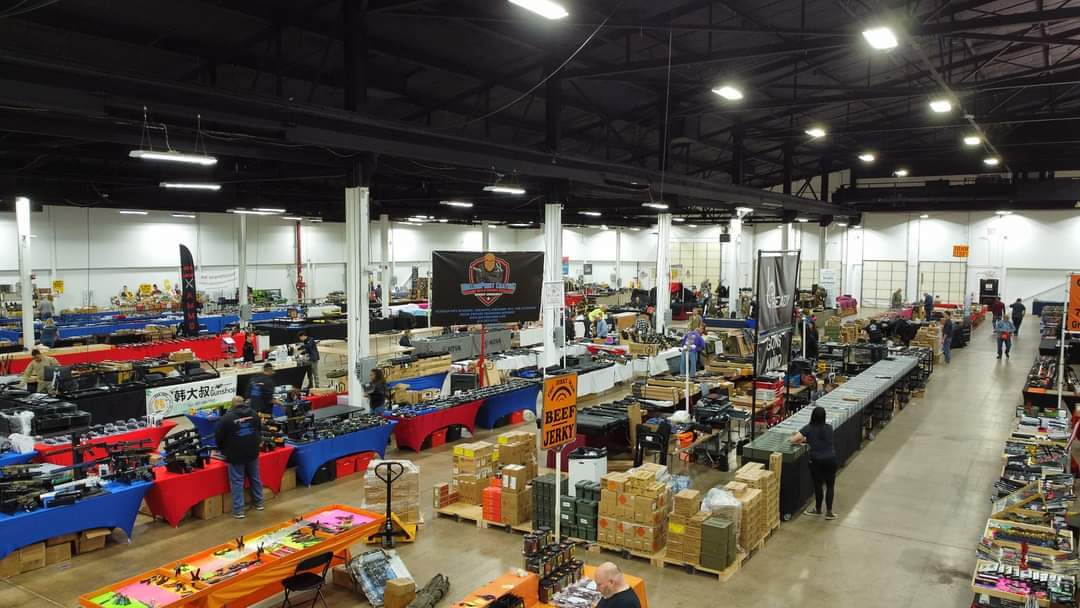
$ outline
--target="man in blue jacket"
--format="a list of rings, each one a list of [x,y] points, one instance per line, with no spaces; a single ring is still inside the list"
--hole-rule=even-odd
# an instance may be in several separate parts
[[[231,407],[219,420],[215,429],[215,438],[217,447],[224,455],[227,463],[232,504],[233,518],[244,519],[245,498],[244,493],[245,479],[249,480],[255,509],[261,512],[264,508],[262,486],[259,468],[259,456],[261,444],[261,422],[259,417],[243,397],[235,396]]]

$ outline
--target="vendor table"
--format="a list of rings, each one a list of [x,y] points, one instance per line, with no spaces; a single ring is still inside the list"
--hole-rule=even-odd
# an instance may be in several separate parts
[[[390,434],[398,422],[393,420],[387,425],[358,431],[332,438],[301,444],[287,443],[294,449],[290,463],[296,466],[297,480],[309,487],[316,472],[323,464],[344,456],[366,452],[377,452],[380,458],[384,457]]]
[[[84,462],[106,458],[108,453],[104,446],[125,442],[138,442],[149,440],[151,449],[157,451],[158,447],[166,435],[176,427],[177,423],[166,419],[157,426],[152,426],[124,433],[91,439],[80,445],[102,446],[91,448],[83,453],[82,460]],[[40,454],[39,461],[67,467],[74,464],[70,443],[49,445],[44,443],[35,443],[35,450]]]
[[[269,335],[271,347],[299,342],[298,335],[301,330],[305,331],[308,336],[317,340],[332,339],[346,340],[346,322],[342,320],[312,321],[302,321],[294,322],[286,320],[272,320],[251,324],[258,330]]]
[[[471,432],[475,429],[476,416],[479,409],[483,404],[484,400],[476,400],[426,414],[409,418],[397,418],[391,412],[385,415],[399,422],[394,430],[395,441],[399,449],[406,447],[420,453],[425,439],[430,435],[438,430],[457,425],[463,426]]]
[[[79,605],[85,608],[153,605],[162,608],[245,608],[284,591],[280,582],[293,574],[300,562],[319,554],[334,553],[333,563],[347,562],[350,556],[349,547],[362,542],[383,525],[385,518],[379,514],[342,505],[329,505],[301,515],[301,521],[288,520],[243,536],[244,546],[239,549],[233,540],[80,596]],[[159,576],[194,587],[194,592],[184,598],[170,588],[143,583]],[[210,583],[213,573],[250,560],[257,561],[229,577]],[[310,527],[315,521],[322,526],[311,540],[299,540],[289,535]],[[340,529],[341,517],[351,517],[351,527]],[[201,571],[200,581],[194,583],[190,575],[191,571]],[[118,593],[129,601],[123,603],[114,601]],[[268,548],[261,556],[255,555],[261,545]]]
[[[492,597],[498,598],[511,593],[523,599],[526,608],[550,608],[551,604],[539,602],[539,577],[531,573],[526,573],[519,575],[515,572],[509,572],[470,593],[460,601],[451,604],[451,608],[466,608],[489,605]],[[644,580],[624,573],[624,579],[634,592],[637,597],[642,608],[648,608],[648,601]],[[594,578],[596,568],[587,564],[584,568],[584,575],[588,578]]]
[[[476,415],[476,424],[483,428],[490,429],[494,428],[498,420],[515,412],[528,410],[536,412],[536,402],[541,386],[537,383],[522,388],[517,390],[486,399]]]
[[[0,559],[22,547],[46,540],[53,537],[95,528],[121,528],[130,539],[139,507],[146,493],[153,485],[149,482],[141,481],[130,484],[111,482],[106,485],[104,494],[80,500],[70,505],[42,509],[10,515],[0,514]]]
[[[442,389],[446,380],[448,372],[440,373],[391,381],[387,383],[389,388],[402,384],[407,386],[411,390],[417,391],[429,389]]]
[[[101,424],[141,417],[147,415],[146,397],[147,385],[139,381],[102,390],[91,389],[72,394],[59,395],[60,398],[76,405],[78,409],[90,413],[92,423]]]
[[[29,463],[34,458],[39,454],[35,451],[25,453],[13,452],[7,452],[0,455],[0,467]]]
[[[201,441],[204,446],[212,446],[216,445],[215,434],[216,425],[220,417],[214,410],[201,410],[191,414],[186,414],[186,416],[198,433]],[[284,415],[284,412],[279,405],[274,405],[272,412],[275,417]]]
[[[300,366],[292,365],[278,367],[276,364],[273,375],[275,385],[279,386],[290,385],[300,389],[308,369],[307,365]],[[246,396],[248,387],[253,376],[261,372],[261,364],[255,364],[251,368],[247,368],[237,371],[237,394]]]
[[[186,512],[193,506],[205,499],[230,492],[227,464],[223,461],[214,459],[204,469],[197,469],[191,473],[184,474],[170,473],[163,467],[155,468],[155,483],[146,496],[147,505],[154,516],[164,518],[172,527],[177,527]],[[276,493],[280,492],[281,480],[294,447],[286,446],[270,452],[261,452],[259,457],[260,475],[263,485]]]
[[[581,397],[592,394],[598,394],[614,388],[616,377],[613,364],[578,375],[578,381],[577,396]]]
[[[306,397],[306,400],[310,403],[313,410],[316,410],[337,405],[338,394],[335,392],[329,392],[327,393],[311,394]]]

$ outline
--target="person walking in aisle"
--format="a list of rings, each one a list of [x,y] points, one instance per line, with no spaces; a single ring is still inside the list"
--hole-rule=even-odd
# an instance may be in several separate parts
[[[1012,322],[1015,328],[1015,335],[1019,335],[1020,328],[1024,317],[1026,313],[1026,308],[1021,299],[1022,298],[1018,298],[1014,303],[1010,305],[1011,311]]]
[[[924,293],[924,308],[925,318],[928,322],[931,321],[933,316],[934,300],[933,296],[929,293]]]
[[[1009,359],[1011,348],[1011,336],[1015,329],[1012,323],[1007,319],[1002,317],[995,319],[993,327],[995,333],[997,337],[997,359],[1001,359],[1002,353],[1003,344],[1005,348],[1005,357]]]
[[[792,444],[809,444],[809,464],[815,492],[815,508],[805,510],[806,515],[821,516],[823,497],[826,506],[825,519],[832,520],[837,517],[833,509],[835,480],[838,464],[834,443],[834,428],[826,422],[826,410],[819,405],[812,411],[810,423],[804,426],[789,439]]]
[[[244,509],[245,505],[244,487],[245,479],[249,480],[255,509],[259,511],[264,510],[263,491],[259,468],[259,456],[261,441],[261,420],[245,399],[235,396],[231,407],[219,420],[215,429],[215,439],[218,450],[222,452],[228,465],[228,473],[232,505],[232,516],[237,519],[245,519]]]
[[[55,312],[52,295],[48,296],[39,303],[39,318],[43,320],[47,320],[51,318],[55,315]]]
[[[1003,302],[1000,297],[996,297],[994,301],[991,306],[992,316],[995,321],[1004,318],[1004,313],[1005,307]]]
[[[308,359],[309,365],[307,371],[307,375],[309,382],[309,388],[319,388],[319,366],[320,354],[318,349],[316,340],[308,335],[305,331],[301,331],[298,335],[298,339]]]
[[[942,347],[942,351],[946,364],[951,363],[951,342],[955,330],[955,326],[951,318],[951,313],[946,311],[943,318],[942,336],[943,336]]]
[[[594,577],[598,590],[602,597],[596,608],[641,608],[640,601],[636,594],[626,581],[618,566],[611,562],[606,562],[597,567]]]

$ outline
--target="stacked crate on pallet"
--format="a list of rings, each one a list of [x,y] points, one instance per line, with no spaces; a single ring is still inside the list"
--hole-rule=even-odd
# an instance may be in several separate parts
[[[766,526],[766,535],[779,521],[779,485],[777,475],[771,471],[764,469],[760,463],[752,462],[741,467],[736,473],[735,480],[746,484],[750,487],[761,491],[764,509],[764,518]]]
[[[492,484],[482,490],[482,515],[484,520],[495,522],[502,522],[502,488],[500,480],[492,480]]]
[[[490,485],[490,479],[496,475],[496,451],[494,445],[484,441],[455,445],[453,459],[453,489],[457,490],[460,502],[473,505],[480,505],[482,501],[482,493],[486,487]]]
[[[774,529],[780,522],[780,514],[779,501],[781,476],[783,465],[783,454],[779,452],[773,452],[769,457],[769,463],[768,470],[774,474],[776,491],[775,493],[776,507],[771,513],[774,518],[772,521]]]
[[[650,554],[655,553],[665,546],[668,532],[668,514],[670,503],[666,481],[669,476],[666,466],[648,463],[624,473],[608,473],[602,479],[598,539],[602,545],[609,545]]]
[[[729,519],[719,516],[712,516],[705,519],[701,526],[700,551],[700,565],[706,568],[719,571],[728,568],[737,558],[738,549],[735,526]]]
[[[548,473],[533,480],[532,487],[532,521],[534,530],[543,527],[554,530],[555,524],[554,508],[556,475],[552,473]],[[560,496],[566,496],[568,492],[568,480],[565,474],[559,474],[560,487],[559,492]]]
[[[697,564],[699,559],[701,547],[701,524],[705,519],[695,519],[700,510],[701,496],[699,490],[685,489],[676,494],[673,499],[673,510],[669,517],[667,551],[668,558],[691,564]]]
[[[725,485],[725,489],[731,492],[740,503],[740,518],[738,534],[740,546],[746,551],[753,550],[765,535],[765,525],[763,509],[763,493],[759,490],[748,487],[744,482],[732,481]]]
[[[415,524],[420,522],[419,495],[419,467],[410,461],[404,460],[372,460],[364,476],[364,508],[377,513],[385,513],[388,498],[386,482],[374,475],[377,467],[384,462],[399,463],[403,468],[403,474],[393,482],[390,498],[392,511],[404,523]]]

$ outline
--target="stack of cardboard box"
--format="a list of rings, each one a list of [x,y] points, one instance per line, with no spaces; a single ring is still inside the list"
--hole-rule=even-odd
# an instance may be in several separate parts
[[[501,519],[496,521],[512,525],[517,525],[530,520],[532,508],[532,490],[529,484],[532,480],[528,468],[520,464],[508,464],[501,467]]]
[[[484,488],[481,493],[482,501],[482,515],[483,519],[493,522],[502,522],[502,488],[501,484],[498,480],[493,479],[492,484]]]
[[[419,498],[419,467],[410,461],[404,460],[393,460],[389,461],[373,460],[365,473],[364,480],[364,508],[379,513],[384,513],[386,509],[387,498],[386,485],[384,481],[375,476],[375,469],[380,463],[387,462],[400,463],[404,468],[404,472],[393,484],[390,497],[392,510],[403,523],[415,524],[420,522]]]
[[[434,486],[433,491],[433,508],[437,510],[445,507],[451,504],[458,502],[459,498],[458,492],[452,489],[448,483],[439,483]]]
[[[762,491],[763,515],[766,535],[779,521],[779,480],[777,474],[770,470],[765,469],[760,463],[751,462],[740,468],[736,473],[735,480],[744,483],[749,487]]]
[[[533,523],[533,528],[546,527],[553,530],[555,526],[554,504],[556,491],[556,474],[548,473],[533,480],[533,495],[532,499]],[[559,496],[566,496],[568,492],[568,480],[566,474],[560,474],[557,479],[560,485]]]
[[[725,488],[732,493],[740,503],[740,519],[738,529],[738,538],[740,546],[747,551],[753,549],[764,536],[766,531],[765,527],[763,494],[760,490],[748,487],[744,482],[733,481],[726,484]]]
[[[608,473],[602,479],[598,539],[601,543],[648,553],[655,553],[664,547],[667,539],[669,500],[666,482],[668,475],[665,465],[646,464],[623,473]]]
[[[783,463],[783,454],[776,452],[770,453],[768,470],[773,473],[775,494],[770,500],[775,500],[775,503],[770,502],[770,511],[767,518],[770,530],[779,526],[780,520],[780,509],[779,504],[780,486]]]
[[[537,458],[536,435],[525,431],[511,431],[500,434],[497,438],[497,461],[501,466],[512,465],[520,465],[526,468],[526,475],[529,483],[536,477],[538,469]]]
[[[494,444],[482,441],[455,446],[453,460],[453,486],[457,489],[460,502],[475,505],[481,505],[482,490],[490,485],[490,479],[495,476],[496,451]]]
[[[668,526],[667,557],[691,564],[698,564],[701,548],[701,540],[702,524],[711,514],[700,511],[701,501],[700,491],[685,489],[676,494],[673,499],[673,507]]]

